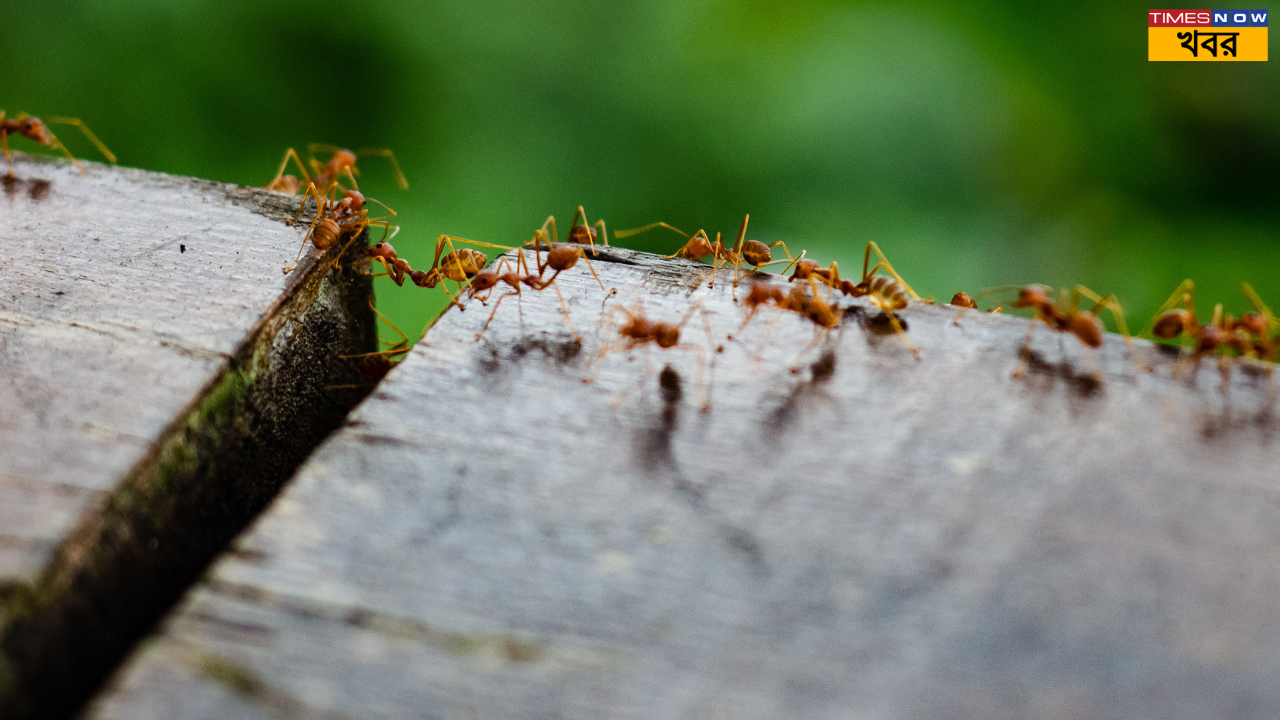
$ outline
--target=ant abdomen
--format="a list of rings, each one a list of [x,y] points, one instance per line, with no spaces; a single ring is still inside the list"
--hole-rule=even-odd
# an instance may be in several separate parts
[[[757,240],[747,240],[743,245],[741,251],[741,256],[750,264],[757,267],[764,265],[770,262],[772,258],[772,253],[768,246],[762,242]]]
[[[1190,313],[1183,309],[1174,309],[1162,313],[1155,322],[1152,328],[1152,333],[1155,337],[1163,339],[1172,339],[1181,336],[1191,323]]]
[[[1070,331],[1079,338],[1082,342],[1090,347],[1096,348],[1102,346],[1104,329],[1100,320],[1097,316],[1090,313],[1077,313],[1068,319]]]

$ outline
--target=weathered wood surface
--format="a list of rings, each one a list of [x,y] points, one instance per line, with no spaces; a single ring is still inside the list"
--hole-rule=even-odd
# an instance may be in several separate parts
[[[655,369],[671,363],[683,392],[661,391],[654,374],[615,410],[609,406],[643,374],[645,351],[607,355],[593,384],[581,382],[600,342],[601,293],[581,265],[560,278],[583,347],[572,344],[552,291],[505,303],[482,342],[474,339],[487,310],[451,311],[301,469],[297,478],[130,661],[92,708],[92,718],[424,717],[429,718],[1272,718],[1280,716],[1280,506],[1272,379],[1238,370],[1226,390],[1208,363],[1192,380],[1171,381],[1172,358],[1142,341],[1135,348],[1155,371],[1139,373],[1116,335],[1096,354],[1041,330],[1028,376],[1013,380],[1028,321],[1002,316],[917,304],[902,312],[920,361],[853,299],[840,330],[788,368],[815,335],[809,322],[768,309],[717,357],[710,412],[698,412],[695,351],[652,351]],[[650,318],[674,320],[695,300],[704,303],[719,341],[743,318],[724,281],[708,289],[705,267],[617,250],[595,266],[622,306],[641,300]],[[706,344],[695,315],[682,337]]]
[[[368,277],[333,271],[313,256],[288,278],[279,269],[293,259],[304,229],[285,225],[298,201],[276,193],[87,163],[88,178],[65,164],[18,156],[0,197],[0,557],[0,717],[53,716],[73,709],[216,552],[265,504],[304,456],[363,394],[359,391],[327,392],[324,385],[352,381],[352,367],[333,361],[335,352],[368,350],[374,342]]]

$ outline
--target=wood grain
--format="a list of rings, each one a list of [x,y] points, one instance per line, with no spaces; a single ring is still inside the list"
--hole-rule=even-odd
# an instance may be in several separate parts
[[[314,256],[287,278],[279,269],[293,259],[304,229],[284,224],[297,208],[297,199],[265,191],[87,163],[88,178],[65,164],[18,156],[0,197],[0,489],[0,717],[54,716],[72,709],[222,546],[268,500],[311,448],[365,394],[358,390],[328,392],[323,387],[359,377],[334,355],[370,349],[374,342],[368,278],[330,270],[328,259]]]
[[[617,296],[606,303],[581,263],[559,280],[583,345],[575,344],[551,290],[505,303],[480,342],[486,308],[452,310],[301,469],[297,478],[125,667],[88,715],[93,718],[353,717],[508,718],[1259,718],[1280,716],[1280,628],[1274,607],[1280,588],[1280,485],[1273,377],[1237,368],[1226,385],[1211,363],[1174,381],[1172,356],[1140,341],[1131,350],[1114,334],[1097,353],[1040,329],[1026,377],[1013,379],[1029,321],[918,303],[901,312],[919,361],[863,301],[845,299],[841,328],[817,342],[810,322],[766,308],[743,331],[726,272],[711,289],[706,266],[614,249],[594,265]],[[597,353],[622,319],[613,308],[641,305],[651,319],[677,320],[695,301],[705,306],[713,332],[709,412],[699,408],[697,349]],[[696,312],[681,336],[686,343],[709,345]]]

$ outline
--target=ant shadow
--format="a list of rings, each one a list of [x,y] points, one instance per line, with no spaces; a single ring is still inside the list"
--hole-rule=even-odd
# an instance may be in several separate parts
[[[641,467],[650,477],[665,476],[670,479],[670,487],[675,497],[689,507],[701,518],[711,524],[727,547],[740,554],[755,574],[761,576],[769,575],[769,570],[760,541],[748,530],[718,517],[708,498],[705,485],[689,479],[682,471],[673,452],[672,441],[679,427],[682,402],[684,396],[683,379],[669,364],[659,374],[658,380],[661,402],[658,412],[636,432],[633,441],[634,453]]]
[[[541,336],[523,336],[518,340],[509,344],[500,344],[485,338],[484,345],[478,348],[477,366],[487,375],[499,374],[506,366],[518,364],[531,354],[537,352],[558,367],[565,368],[576,366],[583,346],[580,340]]]
[[[835,373],[837,361],[837,355],[834,348],[828,346],[817,359],[809,365],[809,373],[807,377],[794,384],[777,405],[765,414],[766,422],[762,428],[762,439],[775,447],[782,440],[784,435],[800,415],[800,408],[814,399],[823,399],[839,407],[825,389],[825,385]]]
[[[1095,372],[1077,372],[1071,362],[1065,359],[1055,363],[1047,361],[1040,352],[1024,347],[1021,351],[1021,357],[1028,367],[1023,378],[1029,388],[1036,392],[1045,393],[1050,392],[1060,379],[1075,397],[1082,399],[1094,399],[1103,395],[1104,383],[1100,375]]]
[[[13,200],[26,186],[26,194],[33,203],[40,203],[46,200],[52,191],[52,182],[44,179],[23,180],[9,175],[4,175],[2,179],[4,193],[8,199]]]

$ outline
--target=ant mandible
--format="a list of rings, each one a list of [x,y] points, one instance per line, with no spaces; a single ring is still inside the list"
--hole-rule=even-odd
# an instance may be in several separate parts
[[[46,123],[74,125],[93,143],[110,163],[116,163],[116,158],[80,119],[68,118],[49,118],[46,122],[22,112],[11,119],[6,119],[6,112],[0,109],[0,145],[3,149],[10,177],[14,177],[10,148],[8,142],[8,134],[17,134],[45,146],[58,149],[79,169],[83,176],[87,178],[87,173],[77,160],[48,128]]]
[[[289,148],[286,152],[276,176],[265,188],[295,195],[308,187],[319,188],[318,193],[327,195],[332,187],[338,184],[344,174],[349,178],[354,186],[355,180],[354,176],[359,174],[356,163],[359,156],[382,156],[388,159],[398,186],[405,190],[409,185],[390,149],[365,149],[355,152],[330,145],[312,144],[308,146],[308,157],[311,168],[310,173],[295,149]],[[303,175],[301,180],[296,176],[284,174],[291,159]],[[317,152],[330,152],[330,159],[322,164],[316,157]]]

